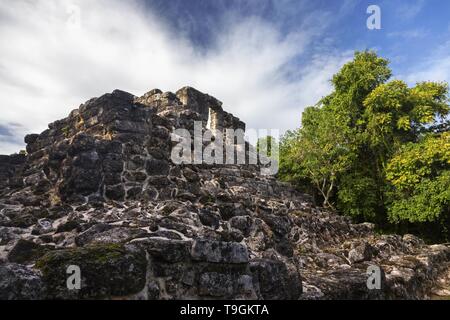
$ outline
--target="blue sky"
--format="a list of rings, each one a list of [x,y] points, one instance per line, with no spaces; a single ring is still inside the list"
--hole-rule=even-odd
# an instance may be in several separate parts
[[[282,132],[298,127],[302,110],[330,92],[329,78],[350,58],[355,50],[373,49],[391,61],[394,77],[406,80],[410,85],[423,80],[450,80],[450,0],[387,0],[383,1],[331,0],[251,0],[247,1],[227,0],[137,0],[131,1],[107,0],[67,0],[8,1],[0,0],[0,99],[2,103],[0,117],[0,153],[12,153],[23,148],[23,135],[44,130],[48,123],[63,117],[86,100],[118,88],[140,95],[153,88],[172,92],[185,85],[193,86],[216,97],[224,103],[224,108],[238,116],[251,128],[278,129]],[[381,30],[367,30],[367,7],[373,4],[381,8]]]
[[[308,49],[310,55],[304,55],[298,60],[293,58],[293,63],[307,61],[310,56],[325,49],[338,51],[374,49],[381,55],[390,59],[392,67],[397,75],[413,73],[430,62],[430,57],[441,53],[450,56],[450,2],[445,0],[387,0],[383,1],[363,0],[339,0],[335,1],[325,0],[304,1],[298,0],[260,0],[248,1],[218,0],[214,1],[156,0],[147,0],[149,9],[161,15],[174,32],[185,33],[197,47],[206,50],[215,44],[217,34],[221,31],[229,13],[233,13],[235,19],[245,19],[251,16],[256,16],[275,25],[284,34],[312,26],[317,27],[323,26],[323,30]],[[382,30],[368,30],[366,26],[368,15],[365,10],[372,4],[378,5],[382,13]]]

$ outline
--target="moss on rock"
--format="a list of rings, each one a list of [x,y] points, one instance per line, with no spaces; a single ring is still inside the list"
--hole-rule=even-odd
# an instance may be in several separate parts
[[[48,287],[49,297],[59,299],[85,299],[108,298],[115,296],[123,296],[139,292],[145,286],[146,266],[146,260],[144,252],[134,247],[117,244],[102,244],[80,248],[61,250],[50,252],[37,261],[36,267],[42,271],[44,281]],[[66,283],[67,279],[70,275],[66,272],[69,265],[75,265],[80,267],[81,275],[81,290],[69,290]]]

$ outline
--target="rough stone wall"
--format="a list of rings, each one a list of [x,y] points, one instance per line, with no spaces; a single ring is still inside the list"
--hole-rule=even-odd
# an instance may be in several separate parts
[[[229,113],[224,111],[222,107],[222,102],[213,97],[210,96],[190,87],[184,87],[176,92],[176,95],[180,101],[185,107],[198,113],[203,121],[207,122],[209,117],[211,116],[211,129],[225,129],[223,128],[241,129],[245,130],[245,123],[241,121],[236,117]]]
[[[245,128],[245,124],[232,115],[223,111],[219,101],[192,88],[186,87],[174,94],[170,92],[163,93],[157,89],[151,91],[139,98],[119,90],[88,101],[75,110],[66,118],[50,124],[48,129],[38,135],[33,134],[26,137],[28,155],[22,178],[25,186],[30,188],[36,195],[49,194],[49,202],[56,203],[63,201],[84,201],[86,197],[111,200],[168,198],[176,188],[176,183],[167,182],[166,178],[171,169],[170,158],[171,145],[170,136],[171,131],[176,128],[185,128],[193,132],[193,122],[202,120],[205,129],[211,109],[220,121],[213,124],[218,128]]]
[[[17,188],[22,186],[22,182],[20,178],[18,180],[17,176],[19,176],[26,159],[25,155],[21,154],[16,154],[8,156],[4,155],[0,155],[0,190],[5,190],[9,188]]]
[[[153,159],[152,153],[164,152],[169,147],[167,143],[168,132],[160,133],[160,137],[153,137],[152,132],[158,132],[158,127],[152,128],[152,120],[153,110],[133,103],[135,96],[119,91],[114,92],[95,99],[90,100],[72,112],[68,118],[50,124],[49,129],[38,135],[26,136],[28,157],[23,176],[25,185],[33,189],[34,193],[39,194],[48,193],[53,196],[52,201],[66,201],[73,197],[96,196],[118,200],[123,199],[130,191],[130,197],[135,183],[139,182],[139,172],[145,169],[148,159]],[[158,139],[167,139],[162,146],[157,141]]]

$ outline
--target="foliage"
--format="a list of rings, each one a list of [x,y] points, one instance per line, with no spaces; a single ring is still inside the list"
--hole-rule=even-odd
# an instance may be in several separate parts
[[[338,199],[338,210],[354,217],[362,217],[362,218],[374,221],[376,217],[378,201],[378,187],[375,180],[369,176],[364,174],[361,172],[355,172],[353,173],[349,173],[342,176],[339,183],[339,190],[337,191]]]
[[[258,153],[273,159],[278,159],[279,153],[279,147],[278,143],[274,137],[270,136],[266,136],[258,139],[256,147]]]
[[[354,154],[351,143],[349,143],[348,135],[342,122],[340,117],[333,117],[329,110],[325,108],[311,107],[306,109],[303,114],[302,127],[300,134],[298,147],[295,151],[294,156],[301,164],[302,174],[307,176],[320,193],[323,198],[323,205],[332,208],[330,198],[338,180],[339,176],[349,168],[353,160]]]
[[[439,82],[422,82],[410,87],[402,80],[389,80],[391,73],[387,61],[370,51],[355,52],[355,58],[345,65],[332,79],[333,92],[319,101],[317,105],[304,109],[300,130],[288,132],[280,141],[280,178],[298,184],[306,181],[318,191],[322,198],[324,206],[335,207],[346,214],[383,223],[388,215],[391,222],[412,221],[431,221],[448,212],[448,174],[444,168],[449,163],[450,155],[446,150],[448,133],[448,115],[450,111],[447,84]],[[433,196],[426,196],[426,192],[433,192]]]
[[[301,182],[304,178],[302,171],[302,167],[300,163],[297,158],[297,149],[300,147],[299,130],[293,131],[287,131],[280,140],[279,147],[279,175],[283,180],[297,185],[301,188]]]
[[[386,175],[387,179],[390,183],[392,189],[389,194],[391,199],[389,206],[389,217],[391,221],[396,222],[403,220],[411,222],[416,222],[437,221],[445,214],[450,214],[450,131],[439,135],[432,135],[428,136],[419,143],[411,143],[404,146],[389,162],[387,166]]]

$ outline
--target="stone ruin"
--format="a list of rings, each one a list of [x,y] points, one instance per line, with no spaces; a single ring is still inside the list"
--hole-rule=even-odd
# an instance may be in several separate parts
[[[449,270],[450,248],[444,245],[429,246],[413,235],[378,235],[370,223],[355,224],[348,218],[315,206],[308,195],[303,194],[272,176],[262,176],[257,165],[246,164],[242,165],[172,164],[170,154],[173,144],[170,135],[174,128],[193,130],[194,121],[202,121],[204,128],[219,129],[230,128],[245,129],[245,123],[222,109],[221,101],[186,86],[175,93],[153,90],[140,97],[118,90],[86,102],[64,119],[54,122],[43,133],[25,136],[26,154],[0,156],[0,299],[94,299],[98,298],[153,299],[365,299],[426,298],[442,289],[440,284]],[[384,273],[381,290],[370,290],[367,286],[367,267],[378,265]],[[79,265],[82,275],[81,290],[68,290],[66,283],[68,265]]]
[[[27,164],[23,155],[1,156],[0,161],[0,174],[3,178],[4,187],[23,187],[32,189],[35,194],[48,194],[52,204],[77,198],[81,202],[83,197],[103,198],[107,200],[120,200],[140,198],[151,199],[155,197],[157,192],[153,186],[158,185],[158,180],[165,179],[171,170],[170,159],[171,143],[170,134],[173,128],[186,128],[192,131],[194,121],[202,121],[204,128],[213,129],[233,128],[245,130],[245,123],[222,109],[220,101],[189,87],[185,87],[175,93],[163,93],[157,89],[151,91],[139,98],[125,92],[117,90],[112,93],[88,101],[70,113],[69,117],[50,124],[48,129],[40,134],[32,134],[25,137],[27,156]],[[159,197],[169,196],[169,190],[163,190]]]

